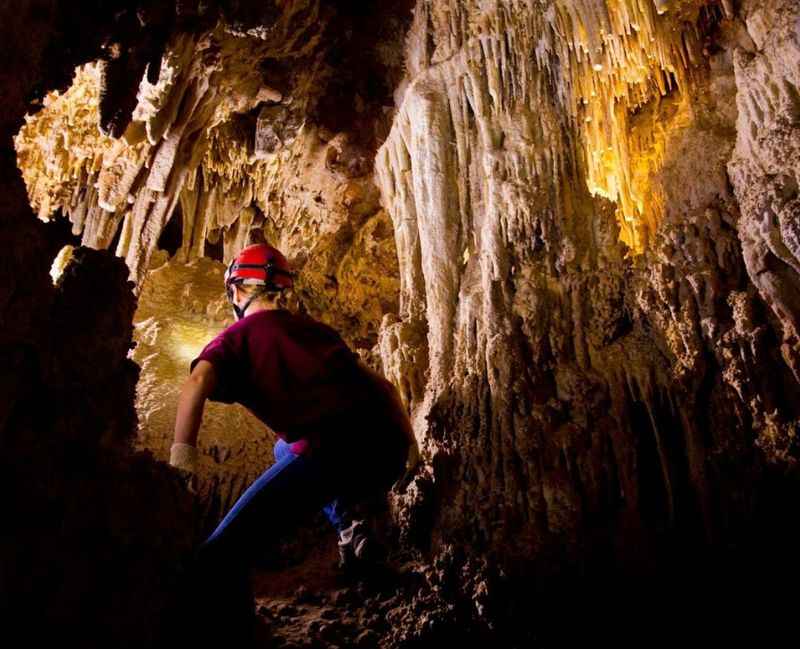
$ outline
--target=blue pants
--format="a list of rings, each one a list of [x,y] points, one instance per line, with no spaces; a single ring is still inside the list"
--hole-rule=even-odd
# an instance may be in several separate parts
[[[352,518],[343,498],[340,497],[333,500],[322,508],[331,525],[339,532],[349,527],[352,523]],[[279,438],[274,447],[274,455],[276,462],[279,462],[288,456],[294,455],[291,449],[291,445]]]
[[[337,531],[346,528],[351,522],[347,504],[384,493],[403,472],[407,447],[394,441],[391,434],[377,435],[365,433],[331,438],[339,441],[309,455],[295,455],[286,443],[279,441],[274,448],[276,462],[249,486],[213,532],[197,550],[192,590],[196,603],[193,615],[228,621],[215,626],[216,631],[204,631],[204,643],[244,646],[255,623],[249,577],[249,567],[252,559],[264,550],[265,542],[273,540],[280,534],[306,521],[321,508]],[[231,629],[239,629],[243,635],[241,642],[232,640]],[[213,633],[220,633],[219,638],[212,638]]]
[[[332,474],[333,468],[323,458],[293,454],[287,443],[279,441],[275,446],[274,453],[276,462],[254,481],[240,497],[201,547],[202,551],[219,548],[221,554],[229,554],[228,547],[237,554],[247,547],[249,555],[255,535],[265,536],[277,531],[276,525],[287,526],[308,518],[311,513],[323,509],[335,528],[343,523],[342,512],[337,500],[336,480]]]
[[[200,548],[201,553],[232,557],[251,556],[268,537],[304,521],[321,509],[338,532],[352,524],[348,504],[385,492],[402,473],[405,459],[405,450],[390,447],[365,450],[372,443],[360,444],[351,441],[340,446],[331,446],[309,455],[295,455],[288,444],[279,440],[274,449],[276,462],[251,484]]]

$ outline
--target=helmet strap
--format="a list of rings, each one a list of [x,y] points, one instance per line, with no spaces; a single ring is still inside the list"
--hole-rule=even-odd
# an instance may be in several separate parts
[[[245,313],[253,301],[261,297],[267,293],[273,292],[282,293],[284,288],[272,283],[267,283],[261,291],[255,292],[241,307],[235,304],[234,297],[233,285],[230,285],[226,292],[227,298],[232,307],[237,320],[238,321],[245,317]]]
[[[241,307],[234,303],[233,292],[231,289],[231,293],[228,295],[228,299],[232,306],[236,317],[237,321],[245,317],[245,313],[253,301],[259,297],[260,297],[260,293],[256,293],[249,298]]]

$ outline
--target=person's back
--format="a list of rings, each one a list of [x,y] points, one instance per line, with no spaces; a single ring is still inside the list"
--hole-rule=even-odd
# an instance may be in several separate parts
[[[191,370],[202,359],[213,364],[218,380],[209,398],[216,401],[242,404],[282,438],[293,443],[293,450],[303,452],[328,440],[333,435],[349,434],[339,429],[344,421],[351,432],[375,426],[383,420],[385,430],[372,432],[374,436],[382,436],[385,444],[400,447],[407,441],[406,432],[387,425],[389,411],[397,406],[387,397],[392,387],[387,381],[367,371],[335,330],[309,316],[297,314],[285,309],[256,311],[234,323],[211,341],[191,364]]]

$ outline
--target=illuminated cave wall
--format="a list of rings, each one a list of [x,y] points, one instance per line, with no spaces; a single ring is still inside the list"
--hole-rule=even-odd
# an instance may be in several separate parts
[[[223,310],[210,314],[190,304],[194,294],[212,300],[222,265],[237,247],[257,236],[278,244],[301,271],[297,292],[305,309],[329,322],[398,385],[410,410],[428,468],[398,506],[420,511],[435,548],[454,538],[468,548],[499,554],[508,564],[548,566],[585,557],[631,561],[654,552],[661,538],[677,531],[696,544],[723,542],[745,532],[764,501],[759,485],[794,469],[798,453],[798,264],[797,233],[798,7],[790,0],[739,3],[692,0],[533,1],[417,0],[410,23],[392,14],[378,28],[360,60],[378,62],[387,82],[381,93],[353,80],[336,85],[358,68],[329,55],[348,38],[317,2],[288,2],[267,24],[217,25],[171,36],[157,78],[131,80],[139,99],[120,139],[99,135],[94,126],[107,70],[92,64],[79,71],[70,91],[50,98],[15,141],[32,205],[44,218],[63,210],[86,246],[115,249],[127,262],[140,295],[139,360],[146,372],[138,398],[148,400],[148,371],[177,377],[173,331],[201,322],[211,330],[224,324]],[[230,452],[204,448],[204,462],[248,462],[268,456],[266,446],[225,444]],[[164,453],[170,412],[155,408],[148,439]],[[181,235],[169,263],[157,247],[170,228]],[[170,315],[172,304],[158,306],[161,282],[185,315]]]
[[[612,560],[628,565],[655,553],[662,535],[681,534],[701,545],[740,537],[759,509],[774,502],[758,490],[770,474],[792,473],[797,458],[798,384],[796,373],[797,209],[796,160],[798,7],[793,2],[745,3],[736,11],[730,2],[481,2],[418,1],[405,55],[407,74],[396,92],[399,107],[390,134],[375,158],[383,202],[393,219],[401,276],[400,314],[382,329],[380,346],[386,372],[402,388],[430,463],[435,542],[466,540],[475,547],[494,549],[508,564],[533,563],[546,571],[554,561]]]

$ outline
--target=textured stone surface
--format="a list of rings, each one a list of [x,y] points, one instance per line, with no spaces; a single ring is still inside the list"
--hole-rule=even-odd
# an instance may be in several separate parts
[[[753,447],[754,435],[781,440],[783,459],[791,462],[790,440],[797,425],[797,385],[769,345],[774,332],[745,274],[737,235],[738,207],[727,182],[725,166],[742,123],[731,108],[740,89],[741,47],[751,45],[742,21],[723,7],[684,3],[660,7],[646,3],[608,2],[604,13],[593,3],[554,3],[545,10],[533,3],[438,3],[418,2],[406,56],[408,73],[392,132],[375,159],[383,201],[394,222],[401,276],[400,321],[385,319],[380,348],[386,373],[403,388],[436,482],[434,538],[466,538],[477,547],[501,549],[504,561],[543,558],[545,571],[555,555],[569,561],[593,553],[622,551],[627,562],[655,551],[660,530],[683,530],[699,543],[719,541],[750,519],[762,461]],[[792,33],[797,21],[782,23]],[[617,240],[630,243],[634,257]]]
[[[751,280],[779,322],[782,336],[781,354],[800,382],[800,201],[797,194],[800,181],[800,32],[800,9],[795,2],[784,1],[762,6],[758,3],[747,3],[743,16],[753,47],[736,49],[734,60],[736,74],[738,115],[736,148],[728,167],[742,214],[739,224],[739,234],[746,266]]]
[[[4,337],[1,346],[4,358],[2,427],[4,484],[13,495],[6,510],[9,522],[3,541],[3,616],[37,642],[79,641],[85,646],[121,645],[127,642],[150,644],[156,634],[168,632],[166,613],[176,596],[174,578],[177,563],[196,540],[194,503],[174,472],[147,453],[133,453],[136,419],[133,401],[139,368],[127,358],[135,300],[125,264],[109,252],[77,247],[55,286],[40,284],[40,293],[25,292],[31,302],[17,300],[11,313],[40,314],[27,330],[27,342]],[[16,248],[31,253],[30,238]]]
[[[581,635],[627,643],[693,638],[743,640],[740,626],[749,625],[761,643],[780,615],[758,616],[758,605],[795,579],[799,396],[798,107],[798,3],[667,0],[533,1],[417,0],[407,37],[400,3],[380,3],[367,21],[347,2],[333,13],[320,2],[177,4],[163,59],[141,82],[141,63],[161,52],[161,37],[146,42],[136,29],[119,27],[112,41],[137,44],[128,60],[109,51],[101,68],[86,68],[70,91],[50,101],[16,141],[31,199],[42,217],[62,208],[85,243],[102,249],[116,244],[137,281],[140,442],[164,457],[172,413],[158,395],[174,393],[191,349],[225,323],[218,264],[246,242],[265,238],[285,250],[297,267],[302,307],[337,327],[397,384],[411,413],[427,465],[406,494],[392,497],[394,558],[415,558],[392,592],[335,592],[330,584],[319,585],[331,606],[295,602],[264,586],[274,635],[302,646],[381,643],[401,647],[479,639],[501,646],[551,646]],[[90,364],[68,345],[109,324],[74,289],[66,299],[53,292],[46,269],[68,235],[46,237],[40,224],[19,218],[7,229],[0,311],[5,319],[10,372],[1,422],[14,420],[15,404],[30,404],[27,355],[52,348],[39,321],[61,322],[66,333],[63,354],[81,381],[90,379]],[[229,407],[211,413],[203,448],[205,525],[218,516],[269,449],[263,434]],[[33,255],[46,258],[21,291],[11,265]],[[130,409],[132,384],[122,375],[114,399],[87,408]],[[292,573],[300,583],[316,574],[318,557],[289,545],[307,560]],[[88,131],[95,100],[97,119],[116,141]],[[111,337],[106,354],[120,363],[120,339]],[[724,607],[729,626],[714,623],[713,604]],[[66,386],[74,376],[56,362],[54,374]],[[115,316],[133,317],[122,296]],[[105,435],[123,438],[127,419]],[[101,91],[82,88],[99,74]],[[151,16],[151,24],[170,27],[165,17]],[[67,417],[64,436],[78,429]]]

